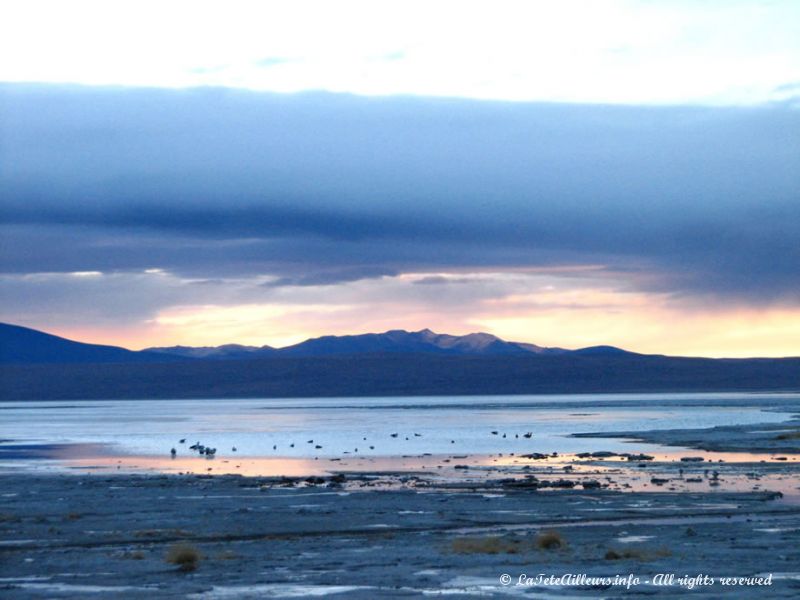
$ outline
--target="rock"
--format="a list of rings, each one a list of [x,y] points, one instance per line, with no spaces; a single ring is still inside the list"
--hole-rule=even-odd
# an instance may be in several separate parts
[[[540,487],[565,488],[574,488],[576,484],[574,480],[560,479],[556,480],[541,482]]]
[[[524,479],[507,479],[501,480],[501,485],[509,488],[532,489],[536,489],[540,487],[546,487],[545,482],[541,482],[533,476],[529,476]]]
[[[655,460],[653,456],[645,454],[625,454],[626,459],[629,461],[650,461]]]
[[[692,457],[681,457],[680,460],[682,462],[704,462],[705,459],[702,457],[690,456]]]
[[[581,482],[584,489],[596,489],[601,487],[601,485],[599,481],[595,480],[585,480]]]

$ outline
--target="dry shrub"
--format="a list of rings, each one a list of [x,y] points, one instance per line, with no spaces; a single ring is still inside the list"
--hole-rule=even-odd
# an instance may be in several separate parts
[[[197,548],[190,544],[183,543],[179,543],[171,546],[168,550],[166,558],[166,562],[172,564],[177,565],[180,571],[189,572],[195,570],[201,558],[201,555]]]
[[[566,546],[566,542],[559,532],[550,530],[552,531],[545,531],[539,534],[536,539],[535,542],[536,547],[542,550],[554,550],[563,548]]]

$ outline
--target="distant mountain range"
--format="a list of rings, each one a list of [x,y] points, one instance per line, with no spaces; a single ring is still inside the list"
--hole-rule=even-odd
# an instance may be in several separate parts
[[[559,348],[548,348],[526,343],[508,342],[488,333],[474,333],[462,336],[435,333],[429,329],[413,332],[394,330],[383,333],[312,338],[298,344],[282,348],[248,346],[233,344],[211,347],[196,347],[180,346],[147,348],[141,351],[131,351],[120,347],[90,344],[70,340],[28,328],[7,324],[0,324],[0,363],[17,364],[63,363],[67,364],[86,363],[170,362],[192,360],[248,360],[279,357],[316,357],[359,354],[431,354],[455,356],[550,356],[574,354],[579,355],[631,355],[635,354],[610,346],[595,346],[572,351]]]
[[[281,349],[232,345],[204,348],[151,348],[136,352],[117,347],[79,343],[27,328],[0,324],[0,400],[48,400],[170,398],[257,398],[506,394],[710,391],[800,391],[800,358],[709,359],[637,354],[605,345],[572,351],[504,341],[487,333],[458,336],[438,334],[425,330],[414,332],[399,331],[351,336],[324,336]]]
[[[202,359],[250,359],[283,356],[303,357],[369,353],[416,353],[473,356],[529,355],[561,355],[576,352],[582,354],[626,354],[625,350],[609,346],[596,346],[573,351],[552,347],[543,347],[527,343],[505,341],[493,335],[485,333],[473,333],[461,336],[435,333],[428,328],[419,331],[391,330],[384,333],[371,333],[358,335],[328,336],[313,338],[291,346],[281,348],[234,345],[226,345],[214,347],[191,347],[181,346],[148,348],[144,351]]]

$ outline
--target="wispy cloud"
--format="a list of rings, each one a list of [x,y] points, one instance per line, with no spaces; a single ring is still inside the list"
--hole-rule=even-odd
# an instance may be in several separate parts
[[[231,0],[223,6],[210,0],[175,0],[166,3],[149,0],[7,0],[0,4],[0,56],[15,57],[0,63],[0,80],[164,87],[219,86],[286,92],[321,90],[371,95],[402,94],[529,101],[731,105],[758,104],[782,97],[774,89],[796,80],[800,65],[800,5],[792,0],[704,2],[677,0],[564,0],[550,2],[457,0],[423,1],[306,0],[280,1]]]

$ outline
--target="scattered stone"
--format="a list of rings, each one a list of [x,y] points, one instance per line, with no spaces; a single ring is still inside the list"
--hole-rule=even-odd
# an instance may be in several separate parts
[[[576,482],[572,480],[562,479],[557,479],[559,480],[543,481],[540,482],[540,487],[563,488],[573,488],[576,486]]]
[[[650,461],[655,460],[653,456],[645,454],[625,454],[620,456],[625,456],[628,461]]]

